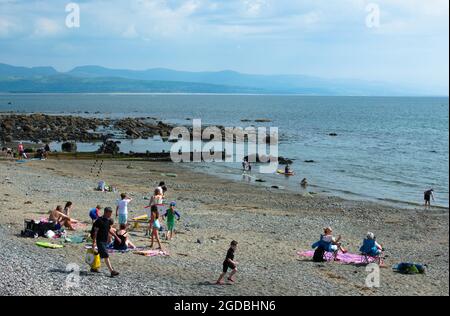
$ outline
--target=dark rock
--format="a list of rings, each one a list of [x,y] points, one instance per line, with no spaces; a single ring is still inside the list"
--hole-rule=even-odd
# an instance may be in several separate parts
[[[339,135],[336,133],[331,133],[330,132],[329,136],[335,137]]]
[[[62,144],[61,148],[63,152],[68,152],[72,153],[77,151],[77,147],[76,143],[72,142],[66,142]]]
[[[119,147],[117,142],[113,141],[105,141],[100,147],[98,151],[98,153],[111,154],[115,155],[119,153],[120,151],[120,147]]]
[[[293,164],[293,160],[286,158],[280,156],[278,159],[279,164],[282,165],[289,165]]]

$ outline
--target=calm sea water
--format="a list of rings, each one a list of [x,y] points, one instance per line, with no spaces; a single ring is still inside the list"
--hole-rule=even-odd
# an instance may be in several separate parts
[[[413,205],[422,203],[423,190],[433,187],[436,191],[438,206],[449,207],[449,98],[395,98],[339,97],[265,96],[235,95],[82,95],[0,95],[0,111],[63,113],[75,113],[92,116],[94,112],[102,112],[98,116],[115,118],[125,116],[152,116],[177,124],[190,124],[185,118],[200,118],[204,123],[231,126],[243,126],[242,119],[270,118],[272,123],[258,125],[279,127],[282,138],[279,149],[280,155],[297,160],[293,166],[297,176],[288,179],[282,176],[270,175],[257,176],[267,179],[270,185],[275,183],[298,191],[300,180],[306,177],[313,186],[309,189],[316,192],[325,192],[346,197],[408,204]],[[157,140],[141,141],[123,142],[122,151],[159,151],[171,146]],[[228,165],[196,165],[195,167],[204,171],[238,179],[242,176],[239,163]],[[86,144],[81,149],[88,150],[96,149],[97,145]],[[304,160],[316,160],[315,164],[305,164]],[[330,137],[329,133],[337,133],[339,137]]]

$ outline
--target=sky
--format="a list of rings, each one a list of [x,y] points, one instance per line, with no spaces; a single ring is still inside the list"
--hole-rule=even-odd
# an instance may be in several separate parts
[[[0,0],[0,62],[23,66],[52,66],[63,72],[80,65],[98,65],[114,68],[143,69],[162,67],[180,70],[201,71],[233,70],[245,73],[262,74],[301,74],[327,78],[359,79],[438,89],[448,95],[449,77],[449,0],[126,0],[83,0],[73,1],[79,8],[79,25],[65,21],[73,11],[66,12],[66,6],[72,1],[60,0]]]

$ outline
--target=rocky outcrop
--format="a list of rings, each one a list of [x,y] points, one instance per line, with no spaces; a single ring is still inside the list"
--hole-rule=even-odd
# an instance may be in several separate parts
[[[127,118],[115,120],[74,116],[61,116],[41,114],[12,114],[0,115],[0,140],[7,142],[18,140],[47,143],[52,141],[63,142],[91,142],[104,141],[115,136],[114,133],[118,132],[130,139],[149,138],[158,135],[169,135],[172,128],[171,126],[162,122],[158,122],[152,118]]]
[[[245,157],[244,159],[250,161],[250,162],[263,163],[267,163],[267,162],[275,160],[275,162],[277,158],[270,156],[255,154],[254,155],[250,155]],[[278,156],[278,163],[281,165],[290,165],[294,163],[291,159],[285,158],[280,156],[279,158]]]

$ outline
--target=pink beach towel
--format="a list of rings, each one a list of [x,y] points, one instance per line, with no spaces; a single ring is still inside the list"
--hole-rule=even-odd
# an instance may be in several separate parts
[[[107,250],[109,254],[116,254],[114,253],[122,254],[126,253],[133,252],[145,251],[146,247],[138,247],[134,249],[130,248],[126,249],[128,250],[117,250],[112,248],[108,248]],[[92,245],[85,245],[85,247],[84,248],[88,250],[91,249],[92,249]]]
[[[364,262],[365,262],[365,258],[361,255],[348,253],[344,254],[340,252],[337,256],[338,261],[337,262],[345,264],[360,264]],[[313,258],[314,254],[314,251],[306,251],[302,252],[300,252],[296,253],[300,256],[303,257]],[[374,261],[371,257],[370,259],[369,257],[370,261]],[[332,257],[328,258],[331,259],[331,258]]]

